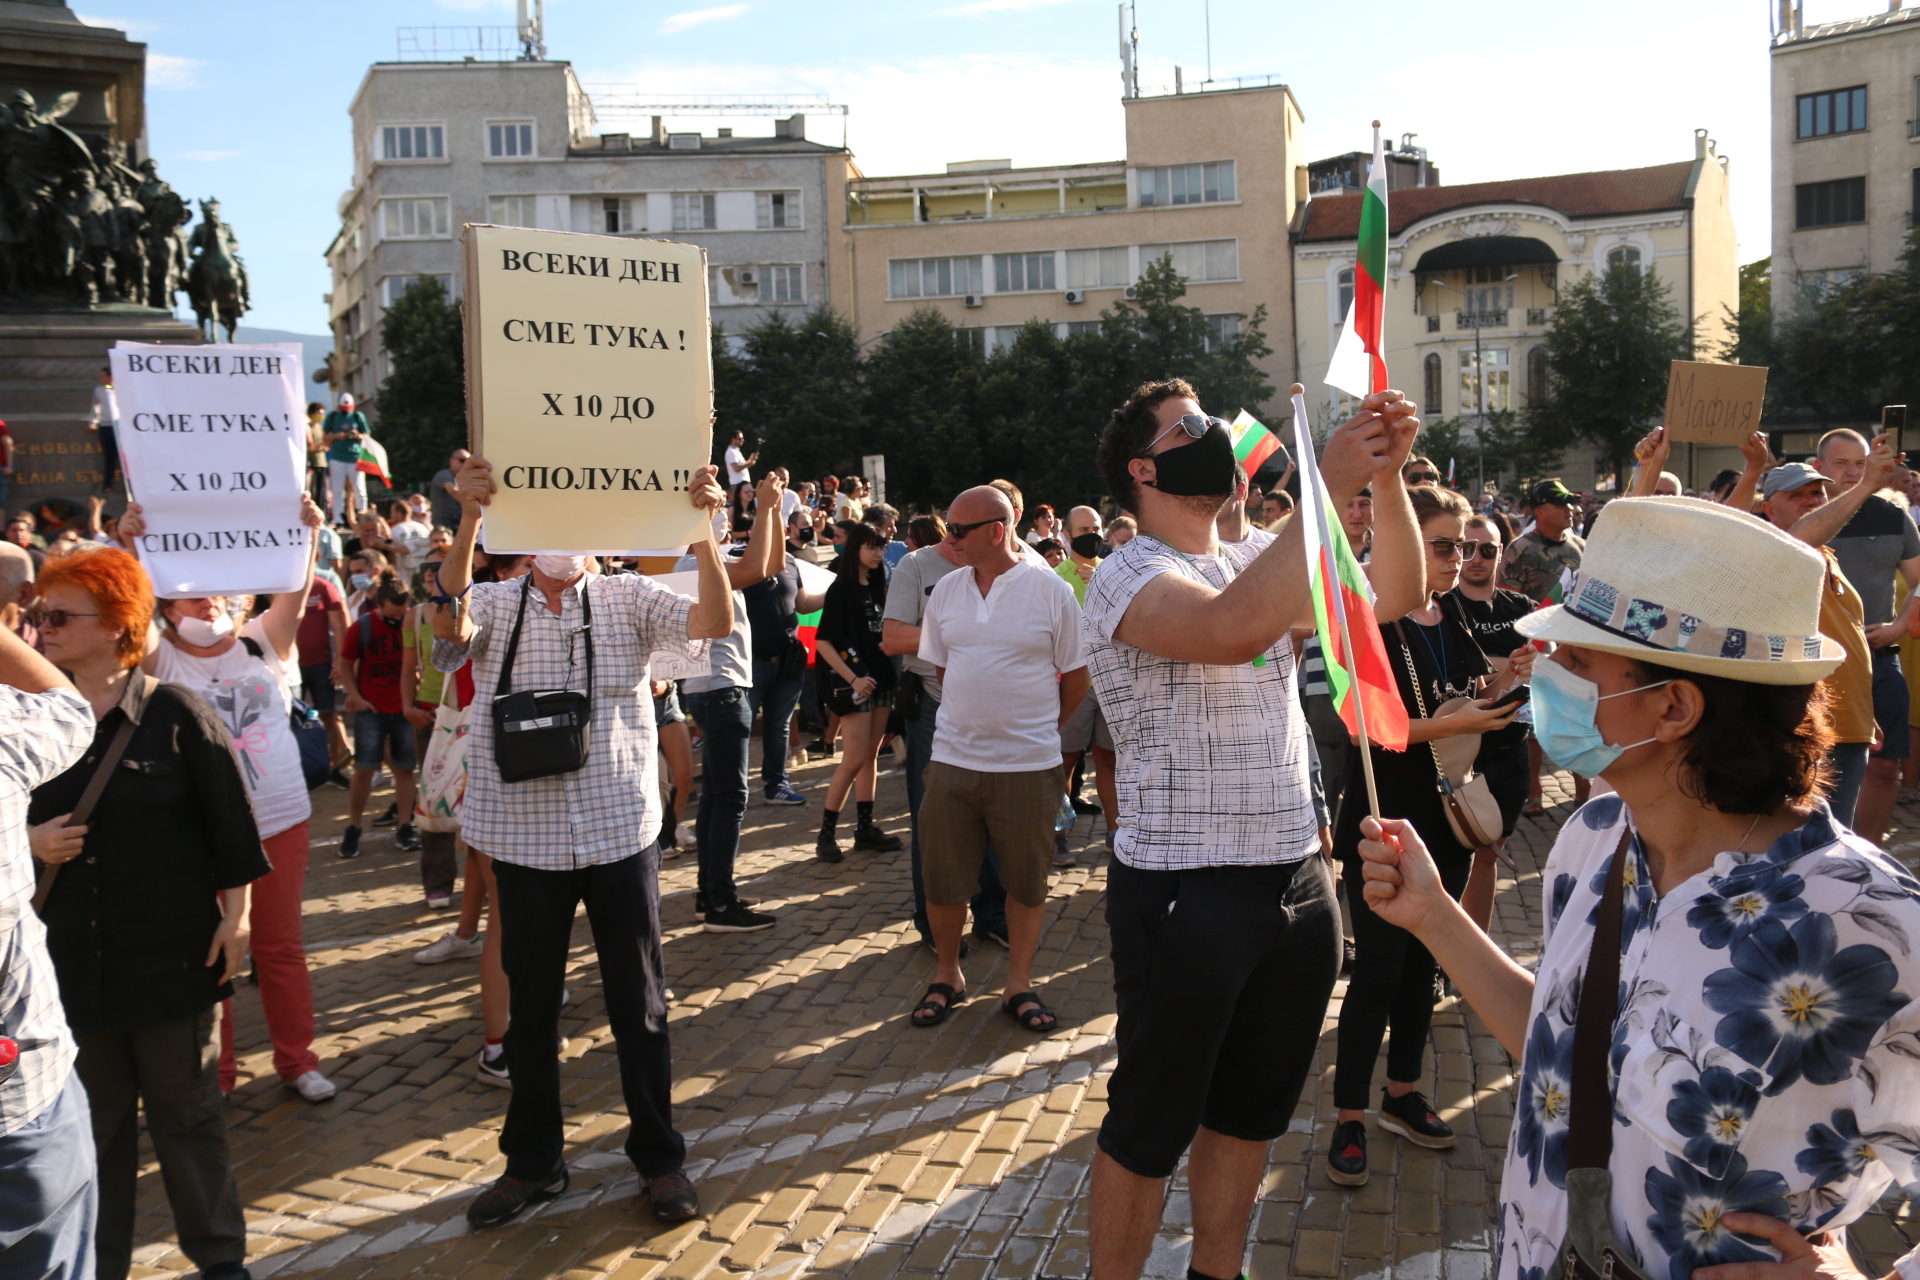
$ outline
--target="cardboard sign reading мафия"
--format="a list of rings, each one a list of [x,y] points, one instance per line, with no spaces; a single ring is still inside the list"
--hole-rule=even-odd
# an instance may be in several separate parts
[[[691,507],[687,493],[695,470],[711,460],[712,378],[705,250],[674,242],[470,224],[463,233],[466,367],[471,450],[489,461],[497,489],[482,526],[488,551],[624,554],[704,538],[708,515]]]
[[[1680,361],[1672,360],[1664,421],[1672,441],[1739,446],[1754,432],[1759,431],[1768,367]]]

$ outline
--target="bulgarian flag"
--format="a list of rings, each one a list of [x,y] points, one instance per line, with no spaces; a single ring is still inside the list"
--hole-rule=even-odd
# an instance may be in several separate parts
[[[387,453],[382,445],[369,434],[363,433],[357,444],[358,455],[356,469],[360,472],[377,477],[383,485],[391,488],[392,484],[389,472]]]
[[[1355,735],[1391,750],[1404,751],[1408,747],[1409,719],[1401,700],[1375,616],[1371,586],[1351,548],[1318,467],[1305,404],[1304,389],[1296,384],[1292,398],[1305,544],[1316,625],[1331,696],[1344,722]]]
[[[1388,229],[1387,172],[1379,122],[1375,120],[1373,157],[1367,190],[1363,193],[1359,224],[1353,298],[1325,379],[1326,383],[1358,399],[1388,386],[1383,346],[1384,300]]]
[[[1230,425],[1229,432],[1234,452],[1249,478],[1253,477],[1264,463],[1281,447],[1280,439],[1243,408]]]

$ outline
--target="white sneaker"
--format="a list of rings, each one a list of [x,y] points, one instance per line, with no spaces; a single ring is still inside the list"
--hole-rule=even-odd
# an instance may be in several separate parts
[[[307,1101],[316,1103],[330,1099],[337,1093],[337,1087],[317,1070],[310,1070],[289,1083]]]
[[[455,931],[450,931],[438,940],[414,953],[414,962],[421,964],[435,964],[458,958],[479,958],[483,946],[482,935],[478,934],[472,939],[460,939]]]
[[[692,851],[697,847],[697,843],[692,822],[682,822],[676,827],[675,836],[676,847],[683,851]]]

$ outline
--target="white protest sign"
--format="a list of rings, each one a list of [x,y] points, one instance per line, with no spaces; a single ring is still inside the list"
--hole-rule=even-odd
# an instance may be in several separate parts
[[[304,581],[310,536],[300,519],[305,447],[301,345],[294,343],[189,347],[121,341],[108,353],[120,417],[117,437],[131,497],[142,507],[146,528],[137,548],[160,598],[290,592]]]
[[[490,462],[497,491],[486,513],[487,550],[630,555],[637,548],[669,546],[702,536],[707,514],[692,507],[687,497],[696,469],[708,462],[711,447],[712,373],[705,251],[697,246],[663,241],[471,224],[463,231],[467,402],[471,448]]]
[[[691,660],[679,655],[658,650],[649,656],[649,679],[659,681],[670,681],[710,675],[709,659]],[[699,574],[697,569],[663,574],[649,575],[653,581],[675,592],[699,600]]]
[[[827,569],[798,557],[792,557],[798,570],[801,591],[807,594],[824,594],[834,581],[835,575]]]

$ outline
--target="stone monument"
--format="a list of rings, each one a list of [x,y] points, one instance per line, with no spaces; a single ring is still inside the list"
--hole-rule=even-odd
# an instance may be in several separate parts
[[[202,201],[203,221],[189,237],[190,205],[160,175],[147,151],[144,105],[145,46],[116,30],[84,24],[60,0],[0,0],[0,414],[14,438],[14,463],[8,512],[35,511],[46,529],[85,512],[88,498],[105,484],[99,436],[88,428],[93,392],[108,351],[117,340],[190,344],[212,341],[223,326],[229,342],[247,304],[247,281],[232,228],[218,220],[218,201]],[[201,324],[175,318],[176,294],[186,290]],[[116,486],[115,507],[126,495]]]

